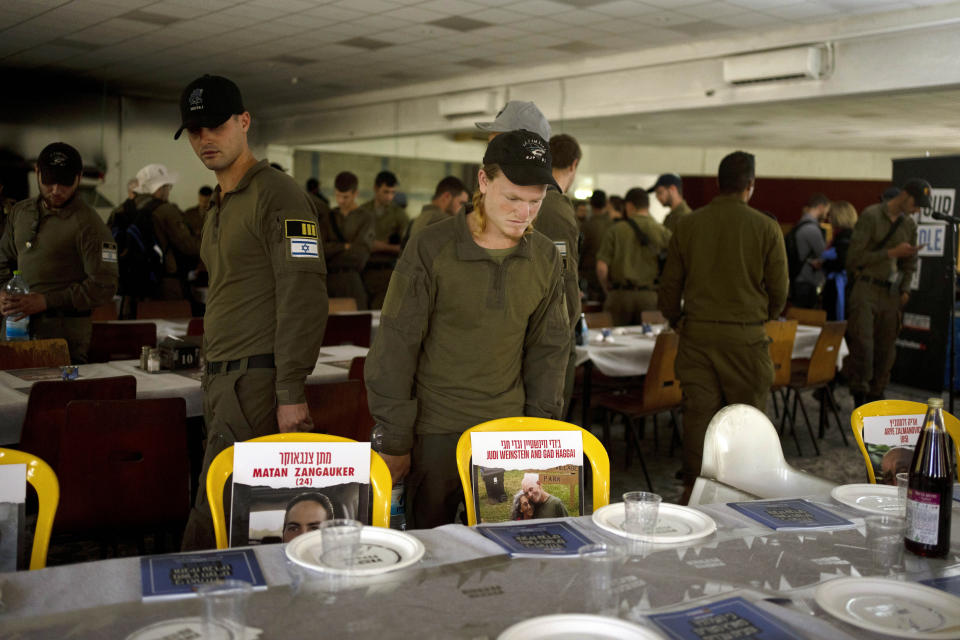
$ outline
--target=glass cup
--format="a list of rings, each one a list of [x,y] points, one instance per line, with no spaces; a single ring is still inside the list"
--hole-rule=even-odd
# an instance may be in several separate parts
[[[655,534],[659,508],[662,498],[658,494],[642,491],[635,491],[622,494],[625,517],[623,527],[626,532],[645,535],[649,536]]]
[[[205,638],[234,638],[238,640],[245,640],[247,627],[245,616],[247,601],[252,591],[252,586],[247,582],[233,579],[205,584],[196,589],[203,603],[203,625]]]
[[[901,517],[884,515],[865,516],[867,546],[870,551],[873,565],[873,570],[880,575],[886,575],[892,571],[901,568],[904,545],[905,519]]]
[[[348,569],[353,566],[357,551],[360,545],[361,534],[363,526],[361,522],[349,519],[335,519],[321,523],[320,528],[322,532],[321,540],[322,544],[322,562],[325,566],[336,569]]]
[[[907,493],[909,481],[909,474],[906,472],[896,473],[896,478],[898,490],[898,502],[900,515],[905,517]]]
[[[578,551],[581,570],[586,577],[585,604],[587,612],[616,615],[618,598],[613,588],[615,568],[624,562],[626,554],[622,547],[615,545],[603,543],[584,545]]]

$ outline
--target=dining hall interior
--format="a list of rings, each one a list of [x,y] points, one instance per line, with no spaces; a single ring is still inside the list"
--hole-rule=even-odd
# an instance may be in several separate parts
[[[953,409],[960,359],[955,352],[960,170],[960,1],[930,0],[0,0],[0,315],[0,637],[253,638],[319,631],[331,637],[505,638],[821,638],[954,637],[960,625],[960,532],[949,521],[960,509],[960,426]]]

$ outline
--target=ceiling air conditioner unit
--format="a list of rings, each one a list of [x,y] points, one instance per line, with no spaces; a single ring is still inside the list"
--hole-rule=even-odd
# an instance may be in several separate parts
[[[826,46],[819,45],[776,50],[727,58],[723,59],[723,80],[729,84],[737,85],[799,79],[820,79],[824,74],[828,55]]]
[[[496,113],[499,107],[497,91],[471,91],[441,97],[438,102],[438,111],[441,116],[448,119],[452,119],[470,116],[492,115]]]

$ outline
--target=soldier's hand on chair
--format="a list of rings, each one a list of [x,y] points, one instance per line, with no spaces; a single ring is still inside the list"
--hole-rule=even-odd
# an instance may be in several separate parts
[[[388,454],[382,452],[378,453],[387,465],[390,471],[392,480],[395,485],[408,474],[411,464],[411,458],[410,453],[398,456]]]
[[[301,404],[285,405],[278,405],[277,410],[277,416],[278,428],[281,433],[296,432],[308,432],[313,430],[314,426],[306,403]]]

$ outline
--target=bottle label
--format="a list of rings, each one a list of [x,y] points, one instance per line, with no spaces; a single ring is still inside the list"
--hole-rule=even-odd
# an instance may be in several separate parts
[[[906,537],[916,543],[935,546],[938,542],[940,499],[940,494],[909,489],[906,507]]]
[[[5,333],[7,341],[26,340],[29,338],[29,318],[24,318],[18,321],[8,318],[5,324]]]

